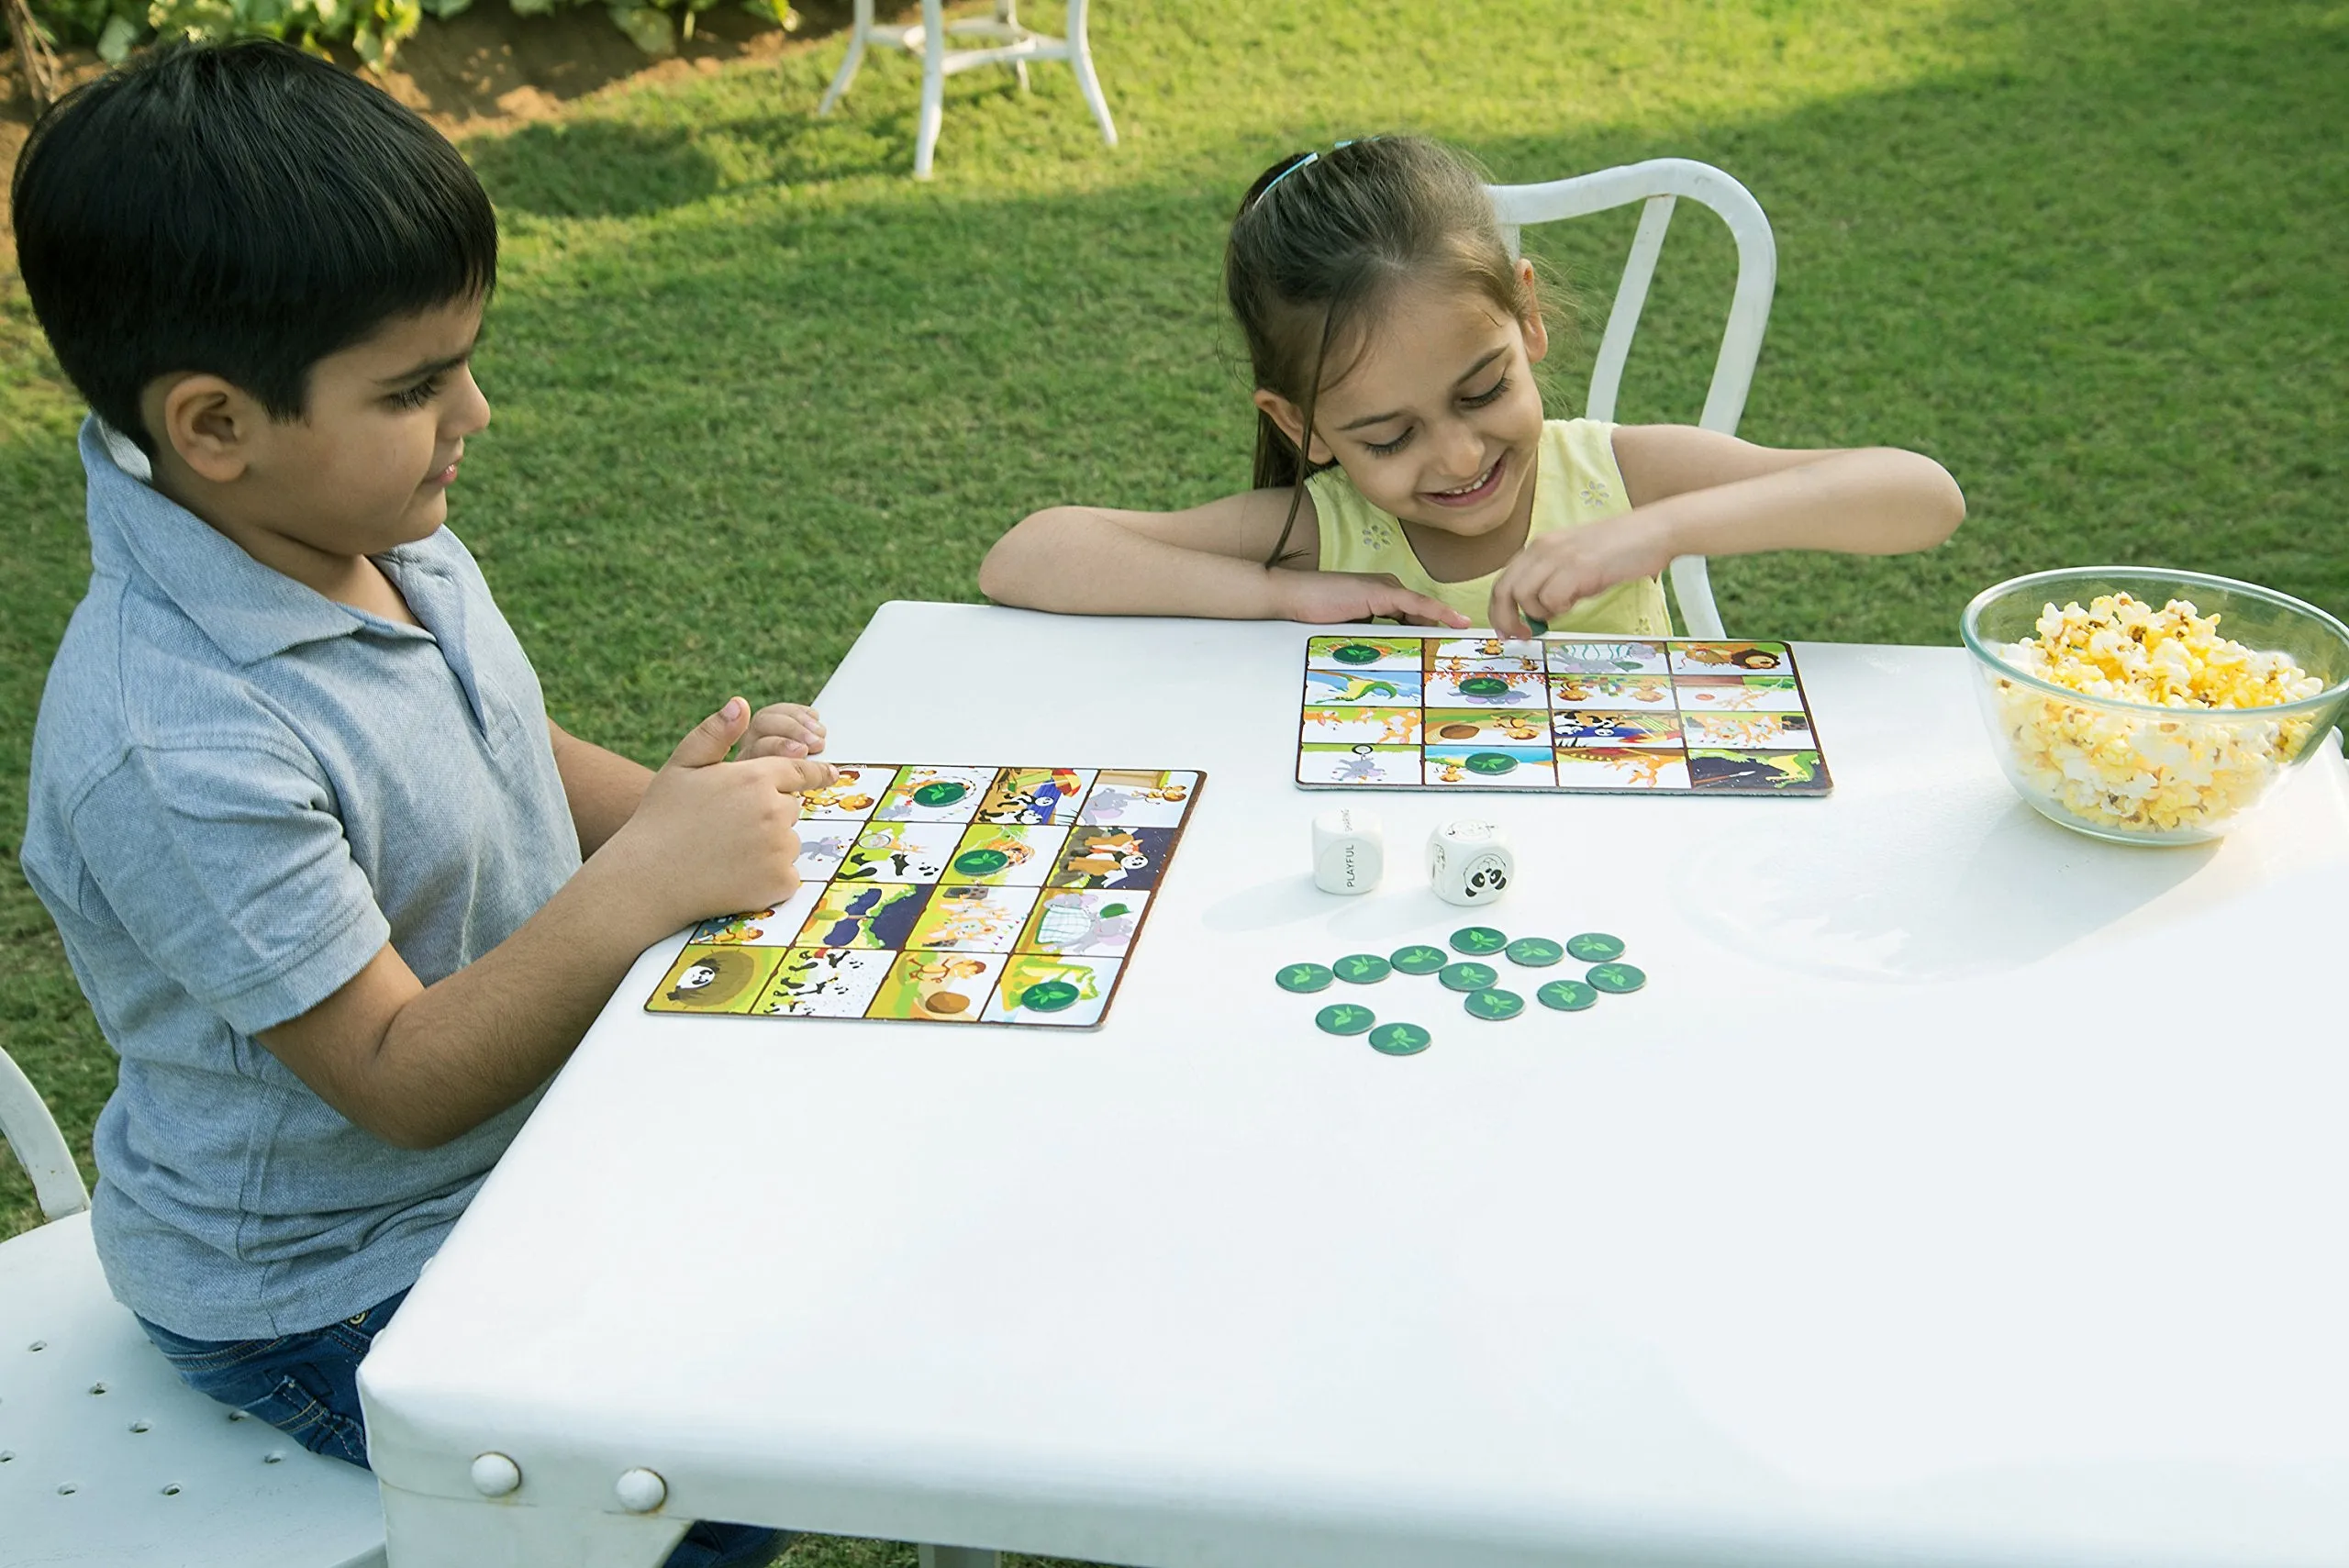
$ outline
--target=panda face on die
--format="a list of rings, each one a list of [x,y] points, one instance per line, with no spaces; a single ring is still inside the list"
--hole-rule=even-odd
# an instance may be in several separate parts
[[[1504,858],[1497,854],[1486,852],[1468,858],[1464,863],[1461,891],[1468,902],[1481,903],[1497,898],[1507,888],[1508,867]]]
[[[1460,821],[1442,825],[1431,835],[1428,849],[1428,867],[1432,888],[1445,902],[1464,906],[1488,905],[1502,896],[1514,874],[1515,862],[1507,835],[1496,825],[1484,822]]]

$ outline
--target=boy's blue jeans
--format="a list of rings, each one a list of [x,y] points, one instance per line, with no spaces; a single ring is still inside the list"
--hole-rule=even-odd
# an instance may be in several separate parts
[[[362,1313],[318,1330],[258,1340],[212,1341],[188,1340],[140,1318],[142,1329],[191,1387],[287,1432],[308,1450],[369,1468],[362,1416],[356,1391],[356,1370],[376,1334],[387,1324],[407,1294],[403,1291]],[[700,1520],[667,1558],[663,1568],[728,1568],[739,1564],[763,1563],[785,1540],[782,1532],[760,1527]]]

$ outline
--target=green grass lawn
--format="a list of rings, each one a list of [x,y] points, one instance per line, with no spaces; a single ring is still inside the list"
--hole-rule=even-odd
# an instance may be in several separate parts
[[[904,58],[876,57],[833,118],[811,117],[840,42],[584,103],[564,118],[467,146],[504,215],[507,260],[479,369],[498,420],[478,443],[452,506],[569,728],[651,761],[727,693],[806,698],[885,598],[970,598],[984,548],[1025,510],[1063,499],[1166,507],[1242,486],[1252,423],[1217,295],[1220,237],[1239,192],[1279,152],[1379,130],[1417,129],[1464,143],[1506,180],[1545,178],[1664,153],[1718,162],[1753,188],[1776,227],[1781,285],[1742,433],[1767,443],[1912,445],[1942,458],[1970,495],[1971,520],[1942,551],[1891,562],[1790,557],[1727,562],[1714,575],[1732,630],[1813,638],[1947,643],[1973,591],[2021,570],[2109,560],[2165,563],[2254,579],[2349,613],[2349,553],[2332,544],[2349,507],[2349,5],[2323,0],[1103,0],[1095,51],[1125,140],[1104,150],[1065,71],[1040,67],[1027,98],[994,72],[952,80],[935,183],[908,181],[918,72]],[[0,597],[0,818],[16,825],[41,674],[87,573],[72,432],[77,415],[12,278],[0,287],[0,485],[14,539]],[[13,873],[0,885],[0,1031],[83,1147],[112,1073],[41,909]],[[1730,275],[1726,235],[1696,208],[1680,217],[1619,412],[1627,419],[1695,417]],[[1537,241],[1579,285],[1592,327],[1553,387],[1553,412],[1571,412],[1631,214]],[[26,1185],[0,1174],[0,1230],[32,1218]],[[887,1548],[837,1546],[835,1562],[883,1562]]]

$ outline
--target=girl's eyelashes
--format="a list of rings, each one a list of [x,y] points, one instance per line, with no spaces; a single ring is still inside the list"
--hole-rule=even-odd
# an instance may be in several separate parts
[[[1464,406],[1473,408],[1481,408],[1497,401],[1508,391],[1511,384],[1508,376],[1504,374],[1489,388],[1483,392],[1464,396],[1462,401]]]
[[[1511,385],[1511,379],[1505,373],[1490,387],[1479,393],[1463,395],[1460,400],[1463,406],[1475,409],[1490,406],[1508,393]],[[1392,440],[1384,443],[1365,442],[1366,450],[1375,456],[1385,457],[1400,450],[1412,435],[1412,428],[1408,427]]]
[[[409,388],[389,395],[388,400],[394,406],[406,410],[420,408],[429,403],[440,391],[440,379],[436,376],[425,380]]]

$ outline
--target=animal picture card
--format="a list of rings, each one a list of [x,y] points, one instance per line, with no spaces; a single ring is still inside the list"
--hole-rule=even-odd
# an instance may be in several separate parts
[[[701,923],[645,1006],[651,1012],[1092,1027],[1103,1020],[1205,778],[1195,771],[838,763],[835,784],[802,797],[798,891],[779,906]]]
[[[1593,638],[1585,633],[1508,640],[1490,634],[1383,634],[1312,636],[1307,643],[1296,778],[1303,786],[1823,796],[1832,787],[1791,648],[1785,642]]]

